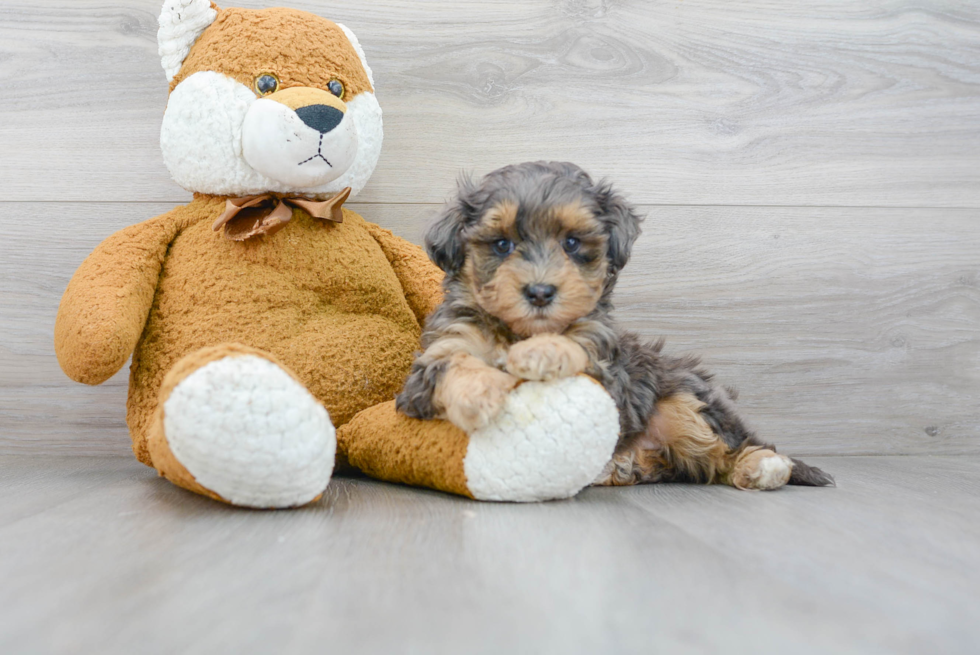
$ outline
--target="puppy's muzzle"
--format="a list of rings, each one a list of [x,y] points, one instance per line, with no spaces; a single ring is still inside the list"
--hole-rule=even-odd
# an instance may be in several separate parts
[[[557,295],[557,287],[549,284],[532,284],[524,287],[523,291],[525,297],[531,305],[542,308],[551,304]]]

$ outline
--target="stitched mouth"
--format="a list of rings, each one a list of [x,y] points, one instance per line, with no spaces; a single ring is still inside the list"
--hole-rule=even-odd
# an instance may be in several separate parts
[[[325,135],[321,133],[319,138],[318,149],[317,153],[313,156],[305,160],[298,163],[298,166],[301,166],[312,161],[319,159],[326,163],[331,169],[333,166],[326,158],[322,153],[322,145],[324,136]]]

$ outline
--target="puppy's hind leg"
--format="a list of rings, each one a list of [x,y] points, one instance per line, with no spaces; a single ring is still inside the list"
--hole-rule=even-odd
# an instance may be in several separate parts
[[[669,462],[666,453],[656,444],[652,442],[644,435],[636,435],[632,438],[628,438],[618,445],[612,458],[592,484],[596,486],[624,486],[671,481],[674,475],[674,471]]]
[[[786,485],[790,480],[794,466],[792,460],[748,439],[733,449],[709,426],[702,412],[706,405],[690,393],[679,393],[659,401],[645,433],[623,440],[595,485],[626,485],[662,482],[675,480],[705,483],[726,484],[741,489],[771,490]]]
[[[793,461],[758,443],[750,436],[733,448],[713,428],[706,419],[705,412],[706,404],[692,394],[682,392],[658,401],[651,425],[665,445],[673,465],[689,479],[696,482],[726,484],[741,489],[773,490],[786,485],[790,480],[793,468]]]
[[[630,435],[623,439],[617,447],[611,460],[593,484],[603,486],[621,486],[667,482],[677,480],[710,481],[702,479],[702,472],[711,467],[711,457],[721,458],[726,449],[706,424],[698,424],[696,416],[682,410],[682,406],[661,402],[657,406],[645,432]]]

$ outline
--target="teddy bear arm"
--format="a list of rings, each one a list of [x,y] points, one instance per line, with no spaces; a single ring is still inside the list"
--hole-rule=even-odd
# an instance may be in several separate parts
[[[61,300],[55,324],[54,338],[56,355],[64,372],[75,381],[95,385],[106,381],[120,369],[133,351],[145,325],[153,300],[167,248],[178,231],[177,222],[166,215],[120,230],[103,241],[84,261],[74,274]]]
[[[442,283],[445,274],[430,261],[422,248],[395,235],[390,231],[374,224],[365,222],[365,227],[382,249],[401,285],[407,300],[420,325],[424,324],[425,318],[435,310],[443,300]]]

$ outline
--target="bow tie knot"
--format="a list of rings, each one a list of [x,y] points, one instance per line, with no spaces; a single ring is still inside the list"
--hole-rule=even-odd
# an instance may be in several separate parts
[[[347,187],[334,196],[324,201],[311,200],[307,198],[277,196],[271,193],[260,195],[226,199],[226,209],[211,227],[215,231],[225,227],[225,237],[234,241],[243,241],[256,236],[274,234],[288,223],[292,216],[292,207],[298,207],[314,217],[339,223],[343,222],[342,206],[351,193],[351,188]]]

